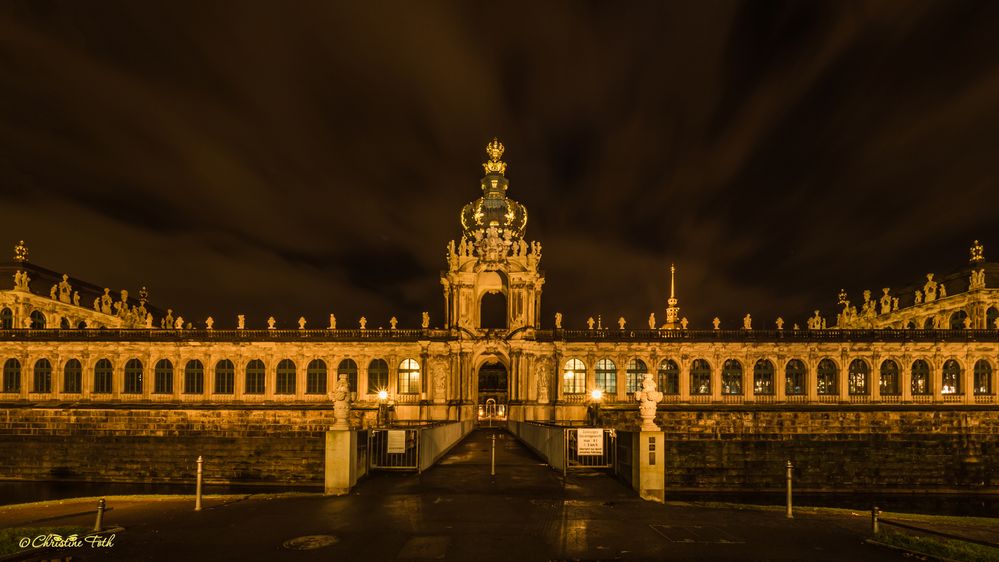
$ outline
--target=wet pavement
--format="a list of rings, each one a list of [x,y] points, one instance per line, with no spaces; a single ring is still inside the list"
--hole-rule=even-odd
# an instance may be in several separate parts
[[[676,559],[683,560],[901,560],[902,554],[863,543],[869,529],[868,515],[802,515],[788,521],[781,512],[662,505],[643,501],[616,479],[602,473],[571,473],[566,482],[506,432],[482,429],[474,432],[441,462],[423,474],[377,474],[365,480],[347,497],[327,497],[311,494],[277,496],[257,495],[207,499],[204,511],[194,512],[190,498],[108,501],[107,524],[124,527],[109,548],[82,547],[47,553],[35,560],[72,556],[72,560],[184,561],[207,560],[526,560]],[[63,502],[54,507],[0,509],[0,526],[8,527],[43,518],[51,525],[94,524],[90,504]],[[490,438],[497,434],[496,477],[490,477]],[[79,514],[58,518],[59,512]]]

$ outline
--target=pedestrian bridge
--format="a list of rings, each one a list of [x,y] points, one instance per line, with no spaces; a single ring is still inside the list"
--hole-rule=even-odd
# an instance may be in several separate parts
[[[345,494],[364,476],[377,472],[407,472],[419,474],[423,486],[466,486],[504,492],[561,490],[584,476],[588,487],[596,487],[602,494],[619,495],[630,486],[644,498],[663,502],[664,479],[662,433],[624,432],[609,428],[584,427],[551,423],[508,421],[491,427],[470,422],[457,422],[369,429],[358,431],[328,432],[326,490],[331,495]],[[642,458],[637,453],[641,439],[645,439]]]

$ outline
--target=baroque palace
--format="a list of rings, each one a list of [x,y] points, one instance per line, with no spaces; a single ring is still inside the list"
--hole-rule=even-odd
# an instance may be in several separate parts
[[[272,317],[266,329],[247,329],[239,317],[236,330],[215,328],[212,317],[195,324],[148,304],[145,288],[137,296],[113,292],[31,263],[25,243],[17,244],[13,261],[0,267],[13,283],[0,291],[0,360],[3,364],[1,401],[41,407],[106,404],[124,408],[158,404],[235,406],[294,405],[331,409],[330,393],[340,378],[348,380],[356,424],[370,424],[381,401],[390,405],[396,420],[462,420],[487,413],[519,420],[582,420],[593,400],[621,410],[639,409],[633,395],[646,373],[653,373],[664,398],[659,411],[737,404],[750,408],[786,404],[832,408],[866,403],[886,408],[909,404],[943,407],[995,404],[994,374],[999,362],[999,265],[985,262],[983,247],[975,241],[967,264],[945,275],[927,274],[925,283],[893,293],[889,287],[854,304],[841,292],[838,317],[826,319],[817,312],[801,326],[781,320],[761,330],[748,315],[740,328],[689,329],[671,289],[662,324],[651,315],[646,329],[627,328],[623,319],[609,324],[589,319],[586,329],[564,329],[557,313],[552,326],[542,326],[541,297],[545,279],[541,266],[541,243],[526,240],[527,210],[509,197],[502,143],[489,143],[480,197],[460,210],[462,237],[447,244],[447,270],[440,276],[444,295],[443,322],[433,328],[426,312],[421,328],[370,329],[363,318],[346,328],[332,314],[325,328],[278,329]]]

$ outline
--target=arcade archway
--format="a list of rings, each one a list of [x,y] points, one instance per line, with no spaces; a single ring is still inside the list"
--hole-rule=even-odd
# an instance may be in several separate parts
[[[493,361],[482,364],[478,369],[477,382],[478,395],[477,402],[478,419],[506,419],[508,412],[509,378],[507,369],[501,362]]]

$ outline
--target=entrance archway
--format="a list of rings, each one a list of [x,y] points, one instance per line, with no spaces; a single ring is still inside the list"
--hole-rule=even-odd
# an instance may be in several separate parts
[[[479,419],[506,419],[508,410],[509,377],[506,367],[501,363],[493,361],[484,364],[478,369],[477,384],[478,391],[477,406]]]

